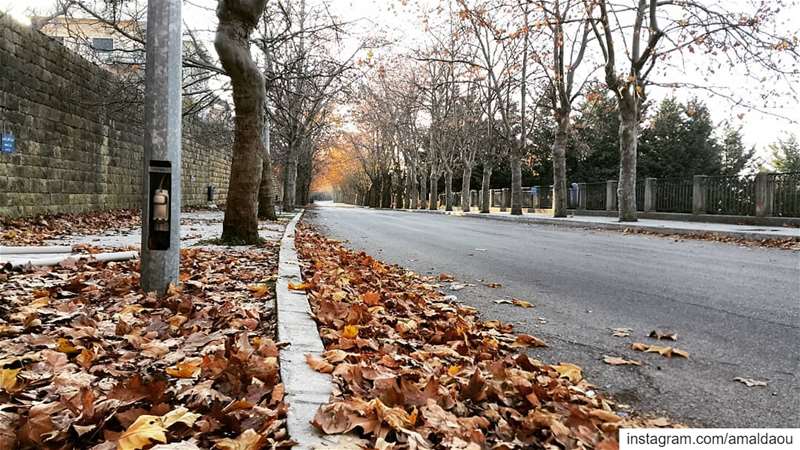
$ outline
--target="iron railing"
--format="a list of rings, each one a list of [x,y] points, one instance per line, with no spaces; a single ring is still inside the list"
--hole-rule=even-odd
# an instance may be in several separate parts
[[[693,178],[665,178],[663,179],[657,179],[655,183],[655,210],[662,212],[689,213],[692,211],[693,185]]]
[[[800,172],[792,173],[779,173],[769,174],[768,178],[768,182],[773,190],[772,207],[772,215],[780,217],[800,217]]]
[[[636,199],[635,197],[637,211],[644,211],[645,199],[645,180],[637,180],[636,185]]]
[[[755,193],[755,176],[708,176],[706,179],[706,213],[710,214],[733,215],[755,215],[756,210]]]

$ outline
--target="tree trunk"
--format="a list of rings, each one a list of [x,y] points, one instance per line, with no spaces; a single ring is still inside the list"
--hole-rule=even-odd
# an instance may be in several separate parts
[[[263,159],[261,181],[259,186],[258,203],[258,218],[264,220],[277,220],[274,201],[273,175],[270,155],[265,152]]]
[[[553,217],[567,217],[567,191],[566,168],[566,158],[567,130],[569,123],[569,117],[556,117],[558,125],[552,149],[553,157],[553,166],[554,170],[553,175]]]
[[[521,162],[521,156],[512,154],[510,160],[511,158],[511,210],[510,215],[522,215],[522,185]]]
[[[470,199],[471,180],[472,168],[471,164],[465,163],[464,164],[462,175],[461,202],[461,208],[463,212],[469,212],[470,208],[471,198]]]
[[[453,211],[453,204],[452,181],[452,170],[447,168],[445,175],[445,211]]]
[[[264,149],[262,141],[262,129],[264,121],[265,89],[264,78],[251,56],[249,38],[263,13],[266,0],[219,0],[217,14],[219,21],[214,44],[222,66],[231,79],[235,114],[234,125],[234,138],[231,168],[222,236],[223,240],[247,243],[258,243],[258,203],[259,185],[261,180]]]
[[[619,218],[620,222],[637,221],[636,198],[636,180],[638,133],[638,121],[637,106],[632,99],[620,99],[618,103],[620,119],[619,131],[620,149],[620,174],[617,193],[618,197]]]
[[[490,186],[492,171],[492,167],[485,163],[484,162],[483,171],[482,184],[481,188],[482,190],[481,213],[490,213],[490,206],[491,202],[490,195]]]
[[[420,174],[420,182],[419,209],[426,209],[428,202],[427,203],[428,198],[427,179],[424,174]]]
[[[296,151],[294,149],[290,149],[290,154],[284,166],[284,174],[283,207],[283,212],[293,212],[295,207],[295,201],[297,181],[297,167],[298,163]]]
[[[381,194],[381,201],[380,208],[391,208],[392,189],[391,174],[387,172],[388,173],[383,174],[381,178],[382,179]]]
[[[430,192],[429,196],[430,200],[428,207],[429,210],[438,210],[438,182],[439,176],[436,170],[432,170],[430,176]]]
[[[258,219],[277,221],[277,215],[275,210],[274,197],[274,191],[272,163],[270,153],[270,136],[269,121],[265,120],[263,129],[263,137],[264,147],[262,171],[258,197]]]

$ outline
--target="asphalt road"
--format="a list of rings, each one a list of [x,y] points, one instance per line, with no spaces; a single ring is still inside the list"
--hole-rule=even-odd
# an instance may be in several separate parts
[[[647,414],[665,415],[695,426],[736,427],[800,427],[800,253],[785,250],[745,247],[715,242],[674,240],[666,237],[634,235],[541,225],[519,224],[449,216],[343,207],[316,207],[309,212],[306,221],[316,224],[332,238],[349,241],[349,246],[423,274],[451,273],[461,282],[476,284],[454,293],[462,301],[479,309],[484,320],[498,319],[515,324],[515,330],[540,336],[550,344],[550,348],[533,350],[534,355],[547,363],[572,362],[583,367],[586,378],[619,401]],[[629,349],[632,342],[673,345],[691,353],[689,359],[664,357]],[[609,366],[601,361],[604,354],[642,360],[643,366]],[[655,341],[646,336],[654,328],[678,333],[678,342]],[[537,305],[529,309],[494,303],[496,299],[518,297]],[[736,376],[768,381],[768,387],[748,387],[733,380]],[[612,337],[612,327],[632,328],[631,337]],[[486,288],[479,280],[503,284],[501,288]]]

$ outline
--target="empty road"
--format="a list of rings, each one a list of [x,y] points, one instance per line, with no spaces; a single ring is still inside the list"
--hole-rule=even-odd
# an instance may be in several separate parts
[[[778,249],[752,248],[714,242],[677,240],[661,237],[493,221],[481,219],[381,210],[324,206],[311,209],[305,219],[333,238],[350,241],[346,245],[423,274],[451,273],[459,282],[476,284],[454,293],[460,301],[478,308],[485,320],[498,319],[513,323],[516,331],[538,335],[551,346],[531,352],[547,363],[572,362],[583,367],[586,378],[619,401],[647,414],[664,415],[694,426],[739,427],[800,427],[800,253]],[[689,359],[664,357],[630,350],[633,342],[676,346],[691,353]],[[603,355],[620,356],[641,361],[643,366],[609,366],[602,362]],[[678,333],[678,342],[656,341],[646,336],[655,329]],[[536,304],[529,309],[493,302],[516,297]],[[748,387],[732,380],[739,377],[768,381],[768,387]],[[613,337],[610,328],[632,328],[631,337]],[[501,288],[488,288],[480,282],[501,283]]]

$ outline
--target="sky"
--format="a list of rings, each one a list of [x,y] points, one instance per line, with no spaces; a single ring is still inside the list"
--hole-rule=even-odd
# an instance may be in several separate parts
[[[788,120],[734,105],[729,101],[700,91],[683,89],[651,88],[648,96],[656,101],[667,96],[677,96],[681,101],[696,96],[704,100],[709,107],[716,122],[728,121],[735,127],[741,126],[746,144],[756,146],[759,156],[769,160],[768,145],[791,132],[800,136],[800,104],[787,98],[769,99],[773,106],[768,110],[774,114],[795,119]],[[354,33],[379,33],[395,43],[391,51],[403,52],[413,47],[425,39],[415,2],[431,3],[437,0],[326,0],[332,12],[346,21],[353,22]],[[761,86],[742,75],[741,67],[718,72],[712,80],[705,81],[698,74],[706,62],[699,55],[670,72],[670,81],[710,83],[731,88],[738,94],[743,93],[745,98],[758,99]],[[209,30],[206,37],[210,42],[216,23],[214,11],[216,0],[184,0],[183,17],[185,23],[191,23],[192,27]],[[20,20],[35,13],[42,14],[52,11],[55,0],[0,0],[0,10],[7,11]],[[800,17],[800,5],[792,0],[784,13],[789,17]],[[745,2],[749,0],[729,0],[726,6],[736,2]],[[306,0],[310,3],[315,3],[323,0]]]

